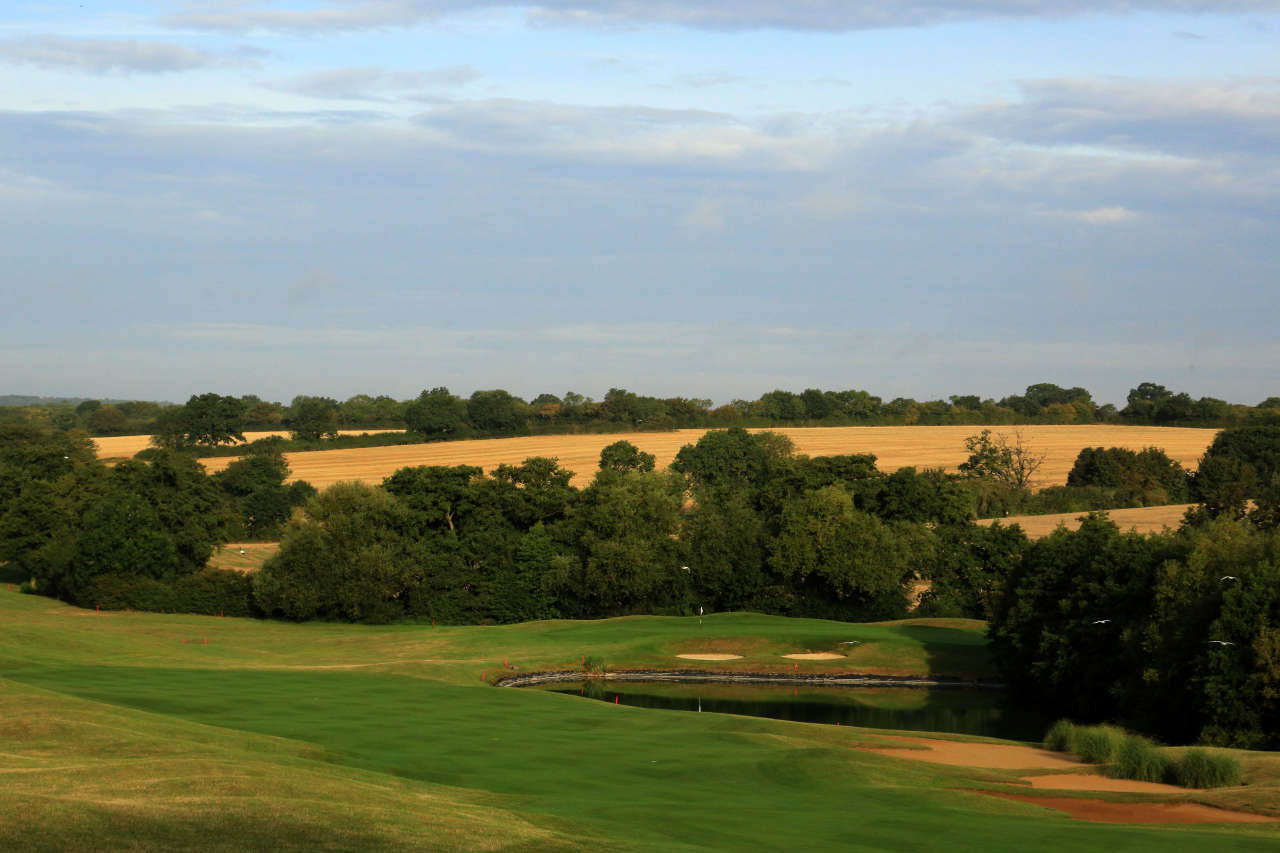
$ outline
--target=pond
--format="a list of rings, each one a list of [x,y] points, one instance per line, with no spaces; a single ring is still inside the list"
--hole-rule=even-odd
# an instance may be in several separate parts
[[[958,687],[928,688],[896,687],[818,687],[773,684],[665,683],[591,680],[579,683],[550,683],[527,688],[568,694],[638,707],[757,716],[803,722],[849,725],[885,729],[958,733],[1018,740],[1039,741],[1052,721],[1031,710],[1012,705],[1004,690]]]

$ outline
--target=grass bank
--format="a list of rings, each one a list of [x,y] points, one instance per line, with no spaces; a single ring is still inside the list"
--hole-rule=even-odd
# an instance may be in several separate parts
[[[559,665],[594,651],[612,666],[651,666],[691,644],[744,644],[751,660],[863,638],[868,665],[931,672],[948,660],[978,669],[984,652],[980,627],[973,623],[853,625],[728,613],[705,621],[644,618],[486,628],[474,627],[296,625],[203,617],[77,611],[42,598],[0,594],[0,848],[42,850],[203,849],[653,850],[926,849],[945,837],[948,850],[1269,850],[1280,837],[1275,827],[1158,827],[1085,824],[1032,805],[977,796],[962,789],[1012,783],[1013,776],[905,761],[855,749],[876,739],[872,730],[620,707],[544,692],[498,689],[482,684],[478,674],[508,658],[513,666]]]

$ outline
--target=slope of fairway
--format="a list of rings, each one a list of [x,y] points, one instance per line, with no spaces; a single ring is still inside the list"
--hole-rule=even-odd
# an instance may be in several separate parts
[[[337,450],[286,453],[294,477],[321,488],[346,479],[378,482],[401,467],[421,465],[477,465],[488,471],[500,464],[516,464],[531,456],[557,457],[563,467],[576,472],[575,485],[587,485],[597,468],[601,449],[615,441],[626,440],[655,455],[659,468],[668,466],[682,446],[696,442],[706,430],[692,429],[673,432],[542,436],[471,440]],[[875,453],[881,470],[891,472],[905,466],[954,470],[967,458],[964,439],[983,430],[981,426],[910,426],[906,427],[837,427],[781,428],[774,430],[793,438],[797,452],[812,456],[858,453]],[[1010,434],[1019,429],[1026,445],[1047,455],[1035,485],[1041,487],[1064,483],[1079,451],[1087,446],[1124,447],[1136,450],[1149,446],[1159,446],[1184,466],[1193,468],[1216,434],[1217,430],[1099,425],[992,427],[993,431]],[[230,465],[231,456],[201,459],[211,473]]]
[[[1106,514],[1124,531],[1132,530],[1141,533],[1159,532],[1167,527],[1175,529],[1179,527],[1186,512],[1195,506],[1191,504],[1171,505],[1110,510]],[[1048,535],[1061,526],[1071,530],[1078,529],[1086,513],[1075,512],[1055,514],[1010,516],[999,519],[980,519],[977,524],[989,525],[997,521],[1005,525],[1019,524],[1030,538],[1040,538]]]
[[[421,658],[423,651],[490,657],[511,646],[520,658],[555,657],[588,645],[642,656],[663,654],[696,635],[696,620],[633,619],[488,628],[390,628],[287,624],[139,614],[91,614],[13,593],[0,596],[0,848],[41,850],[328,849],[887,850],[931,849],[944,837],[948,851],[1179,851],[1274,850],[1280,834],[1274,825],[1165,827],[1090,824],[1035,806],[968,793],[972,788],[1033,793],[1012,771],[934,765],[864,752],[856,747],[886,744],[868,730],[716,715],[644,710],[460,680],[470,669]],[[944,632],[930,641],[981,650],[980,625],[914,622],[862,626],[731,614],[713,628],[711,640],[787,644],[854,633],[920,647],[920,627]],[[388,656],[396,649],[415,660],[400,672],[345,668],[341,662]],[[1260,755],[1245,770],[1255,781],[1246,796],[1256,809],[1276,803],[1275,792],[1253,764],[1275,758]],[[1229,792],[1196,798],[1228,806],[1242,797]],[[204,634],[211,643],[180,644],[181,636]]]

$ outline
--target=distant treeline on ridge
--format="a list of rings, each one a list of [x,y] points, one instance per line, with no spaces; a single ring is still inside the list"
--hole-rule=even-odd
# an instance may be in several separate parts
[[[209,393],[192,396],[185,405],[87,400],[74,404],[37,398],[27,405],[0,407],[0,423],[23,423],[60,429],[84,429],[95,435],[156,434],[164,447],[214,446],[236,442],[243,431],[289,430],[296,440],[317,440],[336,435],[339,430],[407,430],[413,440],[566,432],[645,430],[736,426],[753,427],[797,426],[1104,423],[1219,427],[1280,423],[1280,397],[1272,396],[1253,406],[1207,397],[1195,398],[1149,381],[1130,390],[1125,407],[1096,403],[1087,389],[1039,383],[998,400],[971,395],[952,395],[946,400],[919,401],[900,397],[887,401],[864,390],[825,391],[811,388],[798,393],[775,389],[754,400],[737,400],[715,407],[709,399],[645,396],[614,387],[599,401],[571,391],[559,396],[547,392],[527,401],[504,390],[479,390],[464,399],[439,386],[406,401],[360,394],[341,402],[327,397],[297,396],[288,405],[249,395],[238,397]]]

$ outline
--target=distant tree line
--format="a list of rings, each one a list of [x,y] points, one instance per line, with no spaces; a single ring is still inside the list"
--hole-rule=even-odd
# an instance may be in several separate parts
[[[317,494],[304,485],[284,485],[289,471],[278,453],[253,453],[213,477],[188,456],[168,451],[106,467],[82,435],[11,425],[0,427],[0,556],[6,574],[34,591],[90,606],[371,622],[430,619],[458,624],[738,609],[851,621],[906,616],[921,582],[929,582],[915,614],[987,619],[996,663],[1020,694],[1081,721],[1111,719],[1171,740],[1277,747],[1280,733],[1280,426],[1255,426],[1222,431],[1190,478],[1159,452],[1089,448],[1078,457],[1069,488],[1120,489],[1142,494],[1186,488],[1199,503],[1179,531],[1150,535],[1126,534],[1097,514],[1080,527],[1030,543],[1017,526],[977,526],[972,519],[985,489],[1014,489],[1029,456],[996,434],[974,435],[962,474],[904,468],[885,475],[869,454],[805,458],[779,433],[714,430],[682,449],[668,472],[656,472],[653,458],[624,440],[605,447],[592,483],[580,490],[554,459],[534,458],[485,473],[472,466],[403,468],[378,485],[339,484]],[[213,547],[237,537],[281,535],[279,552],[253,575],[206,568]]]
[[[194,395],[183,405],[136,402],[103,403],[89,399],[75,404],[50,402],[0,408],[0,421],[87,431],[94,435],[155,434],[161,446],[213,448],[238,441],[245,431],[289,431],[296,441],[318,441],[333,438],[341,430],[409,430],[412,440],[581,431],[655,430],[736,426],[751,427],[822,425],[1073,424],[1103,423],[1221,427],[1280,423],[1280,397],[1271,397],[1253,406],[1171,391],[1156,383],[1144,382],[1130,391],[1124,408],[1096,404],[1087,390],[1040,383],[1028,386],[1023,393],[996,399],[954,394],[945,400],[882,399],[865,391],[770,391],[756,400],[737,400],[715,407],[709,399],[651,397],[613,387],[598,401],[571,391],[559,396],[547,392],[527,401],[502,390],[479,390],[464,398],[442,387],[425,390],[413,400],[399,401],[387,396],[357,395],[341,402],[327,397],[297,396],[288,404],[266,401],[252,395],[237,397],[210,393]]]

